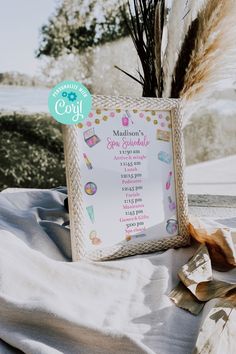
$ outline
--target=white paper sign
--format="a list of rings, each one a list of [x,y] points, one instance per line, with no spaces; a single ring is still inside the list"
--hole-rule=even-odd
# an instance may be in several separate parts
[[[82,190],[82,204],[83,222],[82,229],[87,241],[86,249],[91,250],[112,246],[119,243],[128,243],[132,240],[138,239],[149,240],[157,240],[167,236],[174,236],[178,234],[175,193],[175,180],[173,164],[172,137],[170,111],[110,110],[97,110],[91,112],[88,118],[82,123],[78,125],[79,132],[78,136],[80,171]]]

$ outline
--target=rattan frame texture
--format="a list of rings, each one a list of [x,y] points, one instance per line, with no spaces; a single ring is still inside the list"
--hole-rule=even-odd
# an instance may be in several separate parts
[[[88,252],[86,249],[86,240],[83,231],[83,220],[82,187],[80,179],[80,174],[78,150],[78,139],[79,129],[74,125],[63,125],[63,135],[68,193],[70,220],[70,226],[73,262],[83,259],[89,259],[95,261],[102,260],[106,260],[139,254],[154,252],[164,250],[170,248],[174,248],[189,245],[188,214],[187,199],[184,187],[184,153],[181,108],[181,100],[175,99],[141,98],[102,96],[93,96],[93,109],[130,109],[170,111],[172,127],[173,156],[175,181],[177,216],[179,234],[176,236],[172,236],[157,240],[141,241],[136,240],[116,245],[111,247]]]

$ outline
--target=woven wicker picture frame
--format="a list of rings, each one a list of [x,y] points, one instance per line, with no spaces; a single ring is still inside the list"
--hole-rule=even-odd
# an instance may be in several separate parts
[[[123,97],[93,96],[93,109],[89,117],[77,125],[63,125],[63,133],[68,193],[72,250],[73,260],[77,261],[86,258],[92,260],[106,260],[139,254],[152,252],[189,245],[187,199],[184,188],[184,155],[181,108],[181,101],[176,99],[139,98]],[[161,174],[169,178],[164,180],[163,184],[168,189],[171,176],[172,182],[172,197],[168,196],[169,191],[163,191],[160,200],[157,193],[146,195],[144,187],[139,202],[144,198],[151,205],[156,205],[158,211],[165,199],[169,198],[169,204],[165,200],[165,211],[168,204],[174,215],[174,228],[170,229],[173,218],[163,221],[165,228],[169,232],[158,231],[150,236],[143,221],[143,230],[135,228],[129,230],[129,225],[123,223],[124,235],[114,243],[112,227],[115,233],[118,229],[116,225],[119,215],[109,214],[110,227],[108,245],[103,240],[101,236],[101,228],[106,235],[106,224],[107,220],[105,200],[110,199],[110,206],[106,208],[109,212],[118,203],[119,193],[105,196],[104,203],[99,193],[105,189],[106,183],[112,185],[112,178],[109,173],[111,161],[106,160],[104,141],[109,141],[106,128],[112,130],[113,124],[117,124],[118,121],[124,132],[134,129],[137,121],[137,126],[148,127],[147,132],[158,135],[152,146],[152,151],[150,159],[156,159],[158,166],[152,171],[169,168],[173,169],[167,176],[165,172]],[[96,186],[96,167],[104,181],[103,189]],[[150,183],[158,188],[159,181],[155,181],[155,173],[149,175],[146,186]],[[158,150],[158,143],[168,147],[173,151],[168,153]],[[94,165],[94,154],[99,147],[99,161]],[[155,225],[155,213],[150,219],[148,226]],[[133,208],[131,212],[124,212],[132,216],[135,212],[135,207],[127,205],[126,208]],[[100,231],[96,232],[96,218],[99,218]],[[140,152],[131,148],[130,154]],[[92,136],[93,128],[99,133]],[[141,209],[136,209],[137,213],[144,213]],[[150,164],[146,163],[145,171]],[[95,210],[92,206],[97,202]],[[168,218],[171,212],[167,210]],[[128,179],[121,182],[128,183]],[[138,223],[133,222],[136,228]],[[121,173],[125,170],[122,166]],[[117,186],[117,180],[113,181]],[[91,153],[93,160],[91,164]],[[122,174],[121,176],[132,176]],[[130,199],[124,201],[129,203]],[[149,156],[147,152],[147,161]]]

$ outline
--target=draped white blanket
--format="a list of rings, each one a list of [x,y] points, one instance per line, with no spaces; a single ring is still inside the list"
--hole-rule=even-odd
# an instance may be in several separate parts
[[[92,263],[85,262],[71,263],[71,258],[69,227],[63,225],[69,218],[62,204],[67,193],[63,187],[53,190],[6,190],[0,194],[0,353],[53,354],[127,354],[149,353],[166,354],[190,354],[194,348],[202,321],[211,308],[211,301],[199,316],[195,316],[175,306],[168,297],[169,292],[178,283],[177,271],[196,250],[192,247],[127,258],[108,262]]]

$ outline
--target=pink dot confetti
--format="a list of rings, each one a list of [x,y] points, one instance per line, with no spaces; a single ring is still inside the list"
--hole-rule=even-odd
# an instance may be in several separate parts
[[[93,117],[93,113],[90,112],[89,115],[90,119],[91,118]]]
[[[141,112],[139,115],[140,118],[143,118],[144,116],[143,112],[142,114]]]
[[[110,112],[109,116],[110,114],[110,117],[114,117],[115,115],[115,113],[114,112]]]
[[[86,124],[89,128],[92,124],[92,123],[88,121]]]
[[[161,124],[161,127],[165,127],[165,123],[163,121]]]
[[[162,119],[163,117],[163,115],[161,114],[159,114],[159,118]]]

